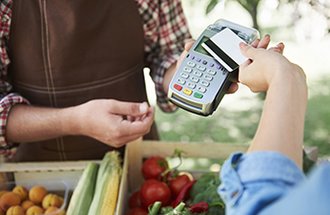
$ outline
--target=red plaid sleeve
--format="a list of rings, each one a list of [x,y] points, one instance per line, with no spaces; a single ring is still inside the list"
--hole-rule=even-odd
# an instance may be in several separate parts
[[[1,0],[0,3],[0,154],[4,154],[8,156],[13,155],[15,149],[13,144],[7,143],[5,136],[6,127],[8,115],[12,106],[16,104],[24,103],[28,103],[24,98],[18,95],[13,93],[9,94],[12,88],[10,84],[5,81],[7,76],[7,70],[9,62],[10,62],[8,56],[7,52],[6,43],[8,41],[11,18],[11,8],[12,0]]]
[[[16,104],[29,104],[27,103],[29,102],[19,95],[14,93],[11,93],[6,96],[0,100],[0,154],[11,155],[15,152],[14,144],[6,142],[5,134],[8,116],[11,108],[12,107]]]
[[[168,112],[174,111],[176,107],[168,101],[167,95],[164,91],[163,87],[164,73],[172,64],[176,62],[178,58],[184,49],[185,41],[191,37],[180,0],[165,0],[161,1],[149,0],[135,0],[139,6],[139,10],[144,23],[146,59],[147,63],[151,70],[151,75],[156,87],[157,101],[158,105],[163,111]]]

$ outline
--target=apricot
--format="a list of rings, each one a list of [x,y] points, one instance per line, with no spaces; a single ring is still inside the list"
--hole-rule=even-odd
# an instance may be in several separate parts
[[[48,207],[53,206],[59,208],[62,206],[63,200],[58,195],[52,194],[47,194],[44,198],[42,202],[42,207],[45,209],[50,208]]]
[[[27,199],[28,195],[28,191],[25,187],[21,186],[18,185],[17,187],[16,185],[12,191],[12,192],[16,193],[21,197],[21,201],[23,201]]]
[[[24,209],[20,206],[16,205],[17,206],[13,206],[11,207],[7,210],[6,215],[25,215]]]
[[[5,211],[6,211],[12,206],[20,205],[21,201],[21,199],[19,195],[13,192],[7,192],[2,195],[0,199],[0,208]]]
[[[0,199],[2,195],[10,191],[2,190],[0,192]],[[1,214],[0,213],[0,215],[1,215]]]
[[[31,207],[26,211],[26,215],[42,215],[44,211],[41,207],[35,205]]]
[[[47,191],[45,187],[41,186],[35,186],[31,188],[29,192],[29,198],[33,203],[38,204],[42,202],[43,198],[47,195]]]
[[[35,205],[34,204],[33,202],[29,200],[24,200],[26,201],[23,201],[21,205],[22,207],[25,211],[29,208]]]
[[[46,212],[45,210],[45,215],[65,215],[65,211],[64,210],[60,210],[59,208],[51,206],[52,207],[47,208]]]

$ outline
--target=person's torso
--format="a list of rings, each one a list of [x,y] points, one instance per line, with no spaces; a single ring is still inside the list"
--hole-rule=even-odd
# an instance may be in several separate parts
[[[106,98],[137,102],[146,101],[145,85],[142,70],[144,63],[144,39],[141,19],[138,13],[137,6],[134,1],[130,0],[117,1],[113,0],[75,0],[71,1],[63,0],[14,0],[13,5],[13,12],[9,45],[11,61],[8,72],[9,78],[15,90],[30,101],[32,105],[61,108],[80,104],[93,99]],[[33,160],[55,160],[96,159],[102,157],[109,147],[91,138],[70,136],[42,142],[21,144],[15,158],[22,161]]]

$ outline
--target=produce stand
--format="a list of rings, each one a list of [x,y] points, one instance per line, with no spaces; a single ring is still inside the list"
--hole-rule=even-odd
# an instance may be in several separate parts
[[[127,211],[129,195],[141,186],[143,179],[141,170],[143,159],[155,155],[164,157],[168,157],[172,155],[175,149],[184,151],[183,157],[193,158],[226,159],[229,154],[235,151],[246,151],[248,145],[238,144],[208,143],[190,143],[155,141],[143,141],[140,139],[127,144],[123,165],[123,172],[120,185],[116,211],[115,215],[124,215]],[[66,208],[68,205],[70,196],[76,185],[84,169],[90,161],[71,161],[69,162],[41,162],[19,163],[0,163],[0,185],[2,189],[10,183],[21,184],[31,186],[37,184],[44,184],[49,189],[63,192]],[[317,148],[307,149],[307,153],[317,157]],[[194,170],[186,169],[194,175]],[[92,161],[96,163],[101,161]]]
[[[21,185],[29,189],[35,185],[39,185],[43,186],[47,189],[49,193],[54,193],[60,195],[64,200],[62,208],[67,208],[71,194],[77,183],[81,174],[88,163],[88,161],[74,161],[72,162],[39,162],[5,163],[0,163],[0,186],[1,190],[10,190],[16,185]]]
[[[197,143],[199,142],[191,143],[174,142],[154,141],[143,141],[139,140],[132,143],[128,144],[126,149],[125,164],[127,164],[127,171],[124,171],[122,179],[122,188],[125,189],[121,191],[119,195],[118,207],[123,207],[123,215],[127,212],[128,198],[129,194],[135,191],[142,185],[143,181],[141,170],[143,159],[152,156],[170,157],[176,149],[183,150],[183,158],[201,158],[216,159],[223,160],[227,158],[229,154],[235,151],[246,151],[249,145],[237,144],[209,143]],[[194,170],[185,169],[195,176],[199,173]]]

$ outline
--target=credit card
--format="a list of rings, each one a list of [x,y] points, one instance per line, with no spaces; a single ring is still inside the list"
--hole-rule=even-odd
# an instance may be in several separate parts
[[[239,46],[240,42],[247,43],[238,36],[231,30],[229,28],[225,28],[225,29],[216,34],[206,41],[202,45],[205,49],[208,52],[221,64],[230,72],[235,70],[243,63],[248,59],[243,55],[241,53]]]

